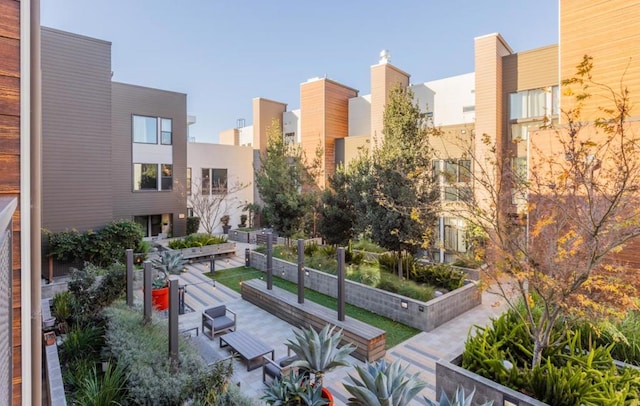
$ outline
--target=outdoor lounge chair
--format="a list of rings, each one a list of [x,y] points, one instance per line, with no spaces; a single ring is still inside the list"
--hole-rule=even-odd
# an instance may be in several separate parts
[[[202,333],[207,336],[212,340],[215,334],[225,331],[235,331],[236,325],[236,313],[226,308],[226,305],[219,305],[211,308],[205,309],[202,314]],[[210,333],[206,333],[208,329]],[[230,316],[226,315],[230,313]]]
[[[266,356],[264,356],[263,371],[263,381],[266,385],[266,377],[269,376],[272,380],[277,378],[280,379],[284,376],[287,375],[292,368],[291,364],[298,359],[296,354],[291,355],[290,349],[288,352],[288,356],[280,358],[274,361],[270,359]]]

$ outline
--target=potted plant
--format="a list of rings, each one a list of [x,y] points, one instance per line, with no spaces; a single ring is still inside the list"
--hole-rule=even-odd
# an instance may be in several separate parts
[[[186,262],[183,257],[182,253],[169,251],[163,251],[160,255],[159,259],[152,260],[152,264],[157,271],[157,274],[152,283],[152,302],[154,307],[159,311],[166,310],[168,307],[169,292],[168,283],[168,275],[181,273],[184,269]]]
[[[391,404],[398,406],[403,406],[408,405],[411,401],[427,384],[418,379],[418,373],[411,375],[407,375],[408,366],[402,366],[398,360],[388,365],[384,359],[383,359],[373,364],[366,363],[364,367],[355,366],[358,377],[350,375],[347,377],[351,380],[352,384],[344,384],[345,389],[353,396],[349,398],[349,405],[379,406]]]
[[[241,228],[245,228],[247,225],[248,216],[245,214],[241,214],[240,219],[240,223],[238,226]]]
[[[348,344],[338,347],[343,337],[342,329],[336,331],[336,326],[327,325],[319,332],[312,328],[306,329],[294,329],[294,339],[287,342],[287,347],[297,356],[297,360],[292,363],[292,367],[305,372],[299,372],[288,378],[274,381],[265,392],[264,400],[271,404],[288,404],[295,405],[324,404],[333,405],[333,397],[327,389],[323,387],[323,378],[326,373],[338,367],[350,365],[347,358],[355,349],[354,345]],[[273,400],[273,395],[281,392],[282,396],[291,397],[293,393],[298,403],[286,403],[284,399]],[[306,403],[311,399],[315,399],[315,391],[320,391],[324,403]],[[300,380],[303,386],[300,391],[295,384]],[[299,396],[301,390],[306,396]]]
[[[230,225],[229,227],[230,217],[228,214],[224,214],[226,215],[221,216],[220,220],[223,226],[223,233],[227,235],[231,227]]]

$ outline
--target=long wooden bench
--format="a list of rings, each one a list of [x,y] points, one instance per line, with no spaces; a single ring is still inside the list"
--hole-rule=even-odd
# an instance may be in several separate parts
[[[267,290],[265,281],[256,279],[243,282],[241,289],[242,298],[258,306],[263,309],[297,327],[313,327],[319,330],[327,324],[335,325],[343,330],[344,337],[341,344],[352,343],[357,347],[352,355],[359,360],[373,362],[383,357],[386,352],[386,332],[382,330],[355,319],[345,317],[345,321],[338,321],[337,312],[316,303],[307,300],[302,304],[297,303],[297,295],[274,286],[272,290]]]

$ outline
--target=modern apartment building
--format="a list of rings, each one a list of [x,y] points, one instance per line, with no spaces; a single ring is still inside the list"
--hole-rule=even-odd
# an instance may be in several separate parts
[[[235,228],[240,222],[240,217],[244,212],[243,207],[254,202],[253,167],[251,163],[254,156],[254,149],[248,146],[238,146],[189,142],[187,146],[187,185],[191,185],[187,191],[187,203],[190,216],[194,210],[194,204],[201,207],[206,206],[213,208],[210,212],[210,220],[214,233],[223,233],[220,217],[227,214],[230,218],[229,225]],[[201,233],[205,231],[203,220],[201,218],[200,229]]]
[[[185,185],[186,179],[187,119],[185,94],[112,82],[111,57],[111,43],[97,39],[48,28],[42,28],[43,114],[43,227],[53,232],[74,228],[82,231],[99,228],[111,220],[124,218],[139,222],[149,238],[171,234],[184,235],[186,228],[186,197],[177,185]]]

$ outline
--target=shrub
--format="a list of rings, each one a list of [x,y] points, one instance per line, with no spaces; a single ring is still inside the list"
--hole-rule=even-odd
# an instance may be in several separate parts
[[[399,261],[398,253],[394,252],[387,252],[378,256],[378,262],[380,266],[380,269],[388,272],[395,273],[397,269]],[[402,257],[403,271],[405,275],[411,275],[415,267],[415,261],[414,257],[410,254],[404,254]]]
[[[366,265],[364,264],[357,267],[353,266],[349,266],[347,269],[347,278],[356,282],[375,287],[379,285],[380,279],[380,269],[376,266]]]
[[[383,253],[387,251],[386,249],[379,246],[373,242],[369,239],[365,238],[361,238],[356,241],[353,244],[354,249],[368,252],[379,253]]]
[[[81,358],[93,360],[94,363],[100,359],[100,352],[104,344],[104,331],[101,327],[91,326],[78,326],[76,325],[67,335],[61,346],[61,357],[65,363],[69,363]]]
[[[175,250],[180,249],[196,247],[200,247],[208,245],[212,245],[221,244],[227,242],[226,238],[222,236],[216,236],[204,233],[198,233],[194,234],[191,234],[184,238],[171,240],[168,244],[168,247]]]
[[[65,322],[69,320],[73,313],[73,302],[74,298],[71,292],[67,291],[56,293],[52,300],[52,309],[53,315],[59,320],[57,321]]]
[[[81,233],[76,230],[67,230],[55,233],[45,231],[48,237],[48,254],[61,261],[68,262],[80,261],[89,262],[98,266],[106,266],[116,261],[124,263],[126,249],[136,249],[145,234],[139,225],[132,221],[123,219],[110,222],[101,230],[97,232],[91,230]]]
[[[187,235],[193,234],[198,232],[200,224],[200,218],[198,217],[191,216],[186,218],[186,231]]]
[[[307,256],[311,256],[315,254],[318,250],[318,244],[314,241],[310,243],[305,245],[304,248],[304,255]],[[296,252],[297,250],[297,245],[295,248]]]
[[[431,264],[429,265],[417,264],[412,273],[412,279],[419,283],[424,283],[452,291],[462,286],[464,283],[466,275],[463,271],[457,270],[446,264]]]
[[[403,281],[400,285],[398,293],[404,296],[425,302],[431,300],[435,295],[435,290],[433,287],[426,285],[418,285],[410,281]]]
[[[97,373],[95,363],[92,369],[78,382],[77,391],[74,393],[75,397],[74,405],[84,406],[107,405],[120,405],[127,397],[127,389],[126,384],[127,376],[124,370],[119,365],[114,366],[111,362],[106,371],[101,375]]]
[[[126,272],[125,267],[121,264],[114,264],[105,270],[94,266],[90,264],[86,264],[82,270],[72,269],[71,274],[71,279],[68,285],[73,298],[72,302],[73,306],[73,314],[72,318],[77,323],[91,323],[97,318],[104,307],[108,306],[119,297],[123,295],[126,289]],[[98,282],[96,276],[101,274],[102,276]]]
[[[178,368],[172,368],[171,361],[167,356],[168,340],[166,321],[155,320],[146,326],[141,321],[140,315],[141,309],[130,309],[123,302],[118,302],[104,310],[107,321],[107,328],[106,339],[110,351],[116,358],[118,364],[123,366],[129,373],[128,386],[130,390],[131,402],[135,404],[181,404],[188,399],[193,396],[194,382],[201,382],[206,379],[206,368],[194,349],[185,342],[181,340],[179,344],[180,362]]]

